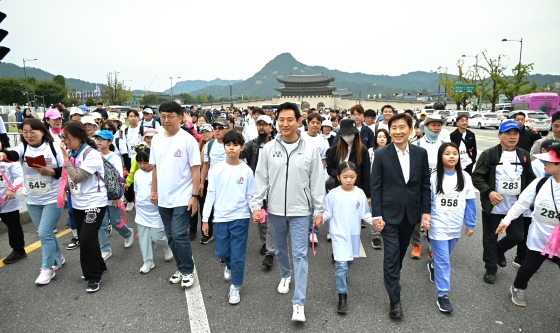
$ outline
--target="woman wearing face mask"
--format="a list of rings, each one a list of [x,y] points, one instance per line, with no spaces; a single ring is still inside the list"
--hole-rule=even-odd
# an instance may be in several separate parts
[[[326,166],[328,174],[335,179],[334,188],[342,184],[337,179],[337,169],[340,163],[347,161],[353,162],[357,167],[357,177],[355,185],[364,191],[369,203],[370,201],[370,192],[371,188],[370,181],[370,162],[369,153],[366,147],[362,144],[356,124],[353,119],[348,118],[342,120],[338,132],[340,136],[337,145],[328,149],[326,153],[327,161]]]

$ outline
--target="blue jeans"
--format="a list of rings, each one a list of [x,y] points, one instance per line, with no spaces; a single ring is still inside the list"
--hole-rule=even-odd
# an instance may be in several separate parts
[[[69,225],[72,230],[76,230],[77,229],[73,214],[73,211],[71,198],[71,194],[70,191],[67,195],[67,206],[69,218]]]
[[[164,229],[168,240],[168,244],[171,249],[176,262],[178,271],[182,274],[192,274],[194,270],[194,262],[193,262],[191,245],[187,229],[188,228],[191,215],[191,211],[187,209],[187,206],[183,206],[172,208],[168,208],[157,206],[164,225]]]
[[[46,269],[55,266],[59,266],[58,259],[62,256],[59,243],[57,238],[53,232],[63,212],[63,208],[57,208],[56,203],[45,205],[37,205],[27,204],[29,214],[38,231],[39,238],[41,242],[42,252],[42,261],[41,268]]]
[[[308,250],[307,236],[309,216],[288,217],[269,214],[268,216],[272,226],[276,257],[279,265],[281,277],[286,278],[292,276],[292,272],[290,262],[288,250],[288,232],[291,236],[292,258],[293,256],[295,276],[291,279],[295,281],[295,289],[292,301],[293,305],[297,305],[304,306],[305,302],[308,272],[307,250]]]
[[[132,233],[132,232],[125,223],[120,229],[116,227],[121,222],[123,212],[118,208],[112,205],[108,205],[102,223],[101,227],[99,230],[99,236],[101,247],[101,252],[107,252],[111,251],[111,245],[108,239],[109,234],[108,230],[109,220],[115,231],[116,230],[123,238],[128,238]]]
[[[347,294],[347,284],[346,280],[347,276],[347,272],[350,267],[352,263],[352,261],[336,261],[335,264],[335,280],[336,284],[337,294]]]
[[[431,240],[430,242],[433,254],[433,259],[432,263],[434,268],[435,285],[439,296],[447,295],[450,289],[450,277],[451,271],[450,260],[450,256],[455,246],[459,239],[457,238],[447,240]]]
[[[231,271],[231,276],[232,284],[240,287],[243,283],[245,265],[249,225],[249,218],[244,219],[240,219],[229,222],[222,222],[214,223],[214,228],[215,254],[226,263],[226,265]]]

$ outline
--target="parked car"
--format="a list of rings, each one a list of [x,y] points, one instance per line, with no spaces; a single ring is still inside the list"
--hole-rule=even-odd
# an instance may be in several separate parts
[[[500,120],[500,123],[504,121],[505,120],[509,119],[509,113],[504,111],[498,111],[500,112],[496,112],[498,120]]]
[[[509,113],[509,117],[512,118],[514,114],[521,112],[525,113],[525,126],[533,127],[539,132],[543,135],[547,135],[551,128],[551,121],[547,114],[543,112],[539,111],[517,110]]]
[[[468,121],[469,125],[469,127],[476,127],[480,129],[488,127],[494,127],[498,129],[500,125],[500,121],[498,120],[497,115],[496,113],[478,113],[478,112],[471,115]]]
[[[456,121],[457,115],[463,113],[465,113],[470,116],[469,117],[473,114],[471,114],[467,111],[461,110],[459,111],[452,111],[446,118],[445,125],[447,125],[451,124],[451,126],[455,127],[457,126]]]

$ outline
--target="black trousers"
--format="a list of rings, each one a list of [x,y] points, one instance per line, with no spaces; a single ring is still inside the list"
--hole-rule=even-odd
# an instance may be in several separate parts
[[[386,224],[381,233],[384,243],[384,259],[383,263],[384,279],[385,286],[391,303],[395,303],[400,302],[400,274],[402,267],[402,262],[406,254],[409,243],[416,224],[410,224],[405,211],[403,219],[399,224]]]
[[[133,182],[130,187],[129,187],[127,191],[125,191],[124,195],[127,202],[134,202],[135,199],[134,184]]]
[[[468,173],[468,174],[472,176],[473,168],[473,167],[475,163],[474,162],[472,163],[465,168],[464,171]]]
[[[203,195],[198,199],[200,215],[200,221],[202,218],[205,201],[207,194],[208,180],[204,180],[204,186]],[[196,232],[198,227],[199,221],[198,212],[195,216],[191,217],[189,223],[189,231],[193,231]],[[212,237],[213,233],[213,207],[210,215],[208,223],[208,235]],[[205,235],[201,231],[201,235],[204,237]]]
[[[517,246],[517,251],[516,255],[519,261],[524,261],[526,256],[527,250],[527,237],[529,228],[532,221],[532,217],[523,217],[523,239]]]
[[[522,264],[517,273],[513,286],[518,289],[526,289],[529,281],[535,272],[536,273],[548,256],[549,255],[543,256],[538,251],[528,250],[525,259]],[[554,256],[552,260],[560,267],[560,260],[558,257]]]
[[[500,222],[506,215],[494,214],[489,214],[485,212],[482,212],[483,236],[483,260],[485,263],[485,267],[488,271],[493,273],[497,272],[498,253],[504,253],[508,250],[516,246],[523,241],[523,217],[521,216],[511,222],[511,223],[507,229],[507,234],[498,242],[498,236],[495,232]]]
[[[99,283],[103,271],[108,270],[102,257],[98,237],[98,233],[104,217],[107,206],[103,207],[97,207],[84,210],[74,209],[73,212],[77,228],[78,236],[80,243],[80,262],[83,274],[86,281],[92,280]]]
[[[13,250],[20,251],[24,251],[25,244],[24,239],[24,233],[20,222],[20,218],[19,209],[14,211],[5,213],[0,213],[0,220],[7,226],[8,230],[9,245]]]

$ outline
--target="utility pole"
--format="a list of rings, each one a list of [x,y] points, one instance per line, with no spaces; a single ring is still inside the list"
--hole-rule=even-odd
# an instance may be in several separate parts
[[[24,71],[24,75],[26,91],[27,103],[28,108],[30,103],[29,94],[28,85],[26,73],[26,61],[34,61],[39,59],[27,59],[29,60],[23,59]]]

